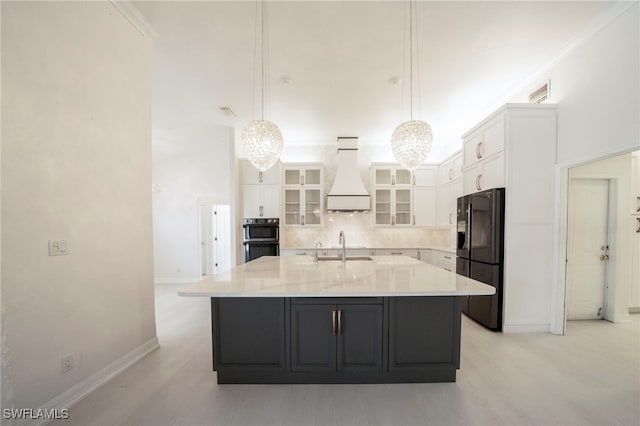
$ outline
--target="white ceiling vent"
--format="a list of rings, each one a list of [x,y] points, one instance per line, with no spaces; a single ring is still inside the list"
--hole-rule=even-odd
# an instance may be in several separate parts
[[[535,104],[541,103],[546,100],[549,96],[549,91],[550,83],[551,82],[547,81],[540,87],[529,94],[529,102]]]

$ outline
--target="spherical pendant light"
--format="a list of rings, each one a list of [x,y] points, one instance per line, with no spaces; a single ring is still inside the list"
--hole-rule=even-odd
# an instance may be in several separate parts
[[[409,121],[403,122],[397,126],[392,135],[391,140],[392,151],[395,158],[403,167],[413,171],[424,163],[430,152],[433,140],[432,130],[429,124],[423,121],[413,119],[413,42],[414,36],[413,22],[414,18],[413,7],[413,0],[409,0],[409,72],[410,76],[409,81],[410,85],[409,89],[410,115]],[[418,66],[419,60],[417,60],[416,69]]]
[[[283,137],[278,127],[274,123],[263,120],[253,120],[242,129],[241,136],[243,147],[248,159],[259,171],[264,172],[273,166],[278,160],[281,154],[283,146]]]
[[[412,171],[423,164],[430,152],[433,139],[431,127],[426,122],[418,120],[411,120],[402,123],[395,128],[391,139],[392,151],[395,158],[402,166]]]
[[[258,23],[260,23],[261,41],[261,89],[260,94],[261,98],[261,119],[251,121],[241,130],[241,140],[247,159],[262,173],[270,168],[278,161],[282,151],[283,145],[283,136],[278,126],[269,121],[265,120],[265,113],[268,103],[268,92],[267,83],[269,80],[267,76],[268,72],[268,45],[266,41],[266,32],[265,7],[264,0],[260,4],[260,18],[258,21],[258,4],[256,1],[256,49],[254,52],[254,70],[256,69],[257,55],[257,45]]]

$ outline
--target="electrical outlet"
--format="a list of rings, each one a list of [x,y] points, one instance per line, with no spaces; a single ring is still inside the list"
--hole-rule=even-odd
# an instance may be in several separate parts
[[[68,245],[67,240],[48,240],[48,248],[49,256],[53,256],[68,255]]]
[[[73,353],[61,358],[61,371],[63,374],[73,369],[74,365],[74,362]]]

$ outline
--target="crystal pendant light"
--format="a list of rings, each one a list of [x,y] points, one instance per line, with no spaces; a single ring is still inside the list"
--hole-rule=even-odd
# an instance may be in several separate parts
[[[261,86],[261,119],[250,121],[242,130],[241,135],[241,139],[245,153],[248,159],[260,172],[264,172],[273,166],[279,159],[283,145],[283,137],[277,125],[264,119],[266,101],[265,96],[266,79],[265,57],[267,53],[265,35],[264,0],[261,3],[261,65],[262,69]],[[256,12],[256,34],[257,32],[257,10]]]
[[[397,126],[392,135],[391,140],[392,151],[395,158],[402,166],[413,172],[418,167],[423,164],[430,152],[433,139],[431,127],[426,122],[413,119],[413,10],[412,0],[409,1],[410,15],[409,13],[410,25],[409,36],[410,42],[410,120],[402,123]]]

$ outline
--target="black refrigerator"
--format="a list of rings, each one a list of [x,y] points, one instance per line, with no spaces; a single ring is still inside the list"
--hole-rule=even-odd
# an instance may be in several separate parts
[[[502,327],[503,299],[504,222],[505,188],[496,188],[467,195],[457,199],[457,253],[456,273],[487,284],[496,288],[496,294],[489,296],[469,296],[463,299],[462,310],[466,315],[481,324],[492,330],[501,331]]]

